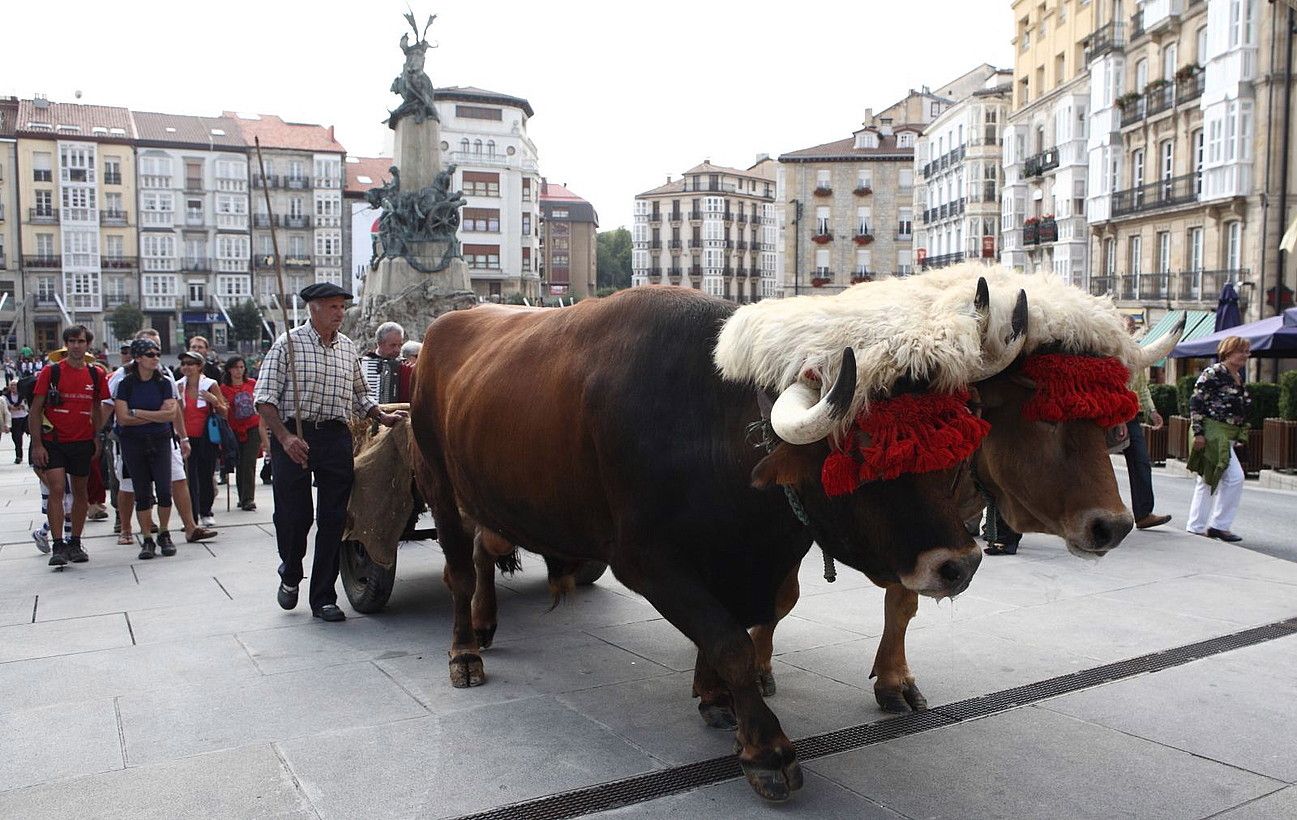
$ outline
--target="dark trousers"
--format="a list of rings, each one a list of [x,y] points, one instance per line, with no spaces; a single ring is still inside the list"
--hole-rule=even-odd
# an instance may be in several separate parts
[[[254,502],[255,498],[257,456],[261,445],[260,430],[256,426],[247,431],[247,439],[239,444],[238,458],[236,476],[236,482],[239,505],[245,505]]]
[[[1130,483],[1132,512],[1136,521],[1150,515],[1155,507],[1151,470],[1151,463],[1145,438],[1138,420],[1131,420],[1127,425],[1130,442],[1124,453]]]
[[[23,456],[23,437],[27,433],[28,421],[29,416],[18,419],[11,419],[11,437],[15,447],[15,458],[20,460]]]
[[[214,475],[216,456],[216,447],[204,436],[190,437],[191,451],[187,464],[189,491],[195,517],[212,515],[212,509],[215,496]]]
[[[341,542],[353,480],[352,439],[349,428],[344,423],[332,423],[320,428],[306,425],[303,437],[310,448],[309,469],[304,469],[287,456],[278,440],[272,437],[270,449],[273,474],[272,486],[275,508],[273,517],[281,562],[279,571],[283,584],[297,586],[304,576],[303,563],[307,547],[307,536],[314,520],[317,526],[313,564],[310,576],[309,602],[313,611],[326,604],[335,604]],[[312,504],[312,475],[318,488],[318,519]]]
[[[168,507],[172,505],[171,487],[173,478],[171,474],[172,447],[177,446],[169,433],[139,438],[124,436],[120,442],[123,463],[127,474],[131,478],[135,493],[135,510],[140,511],[152,509],[156,500],[158,507]]]
[[[1000,514],[997,506],[994,514],[996,534],[995,542],[1011,547],[1015,547],[1019,545],[1023,535],[1016,532],[1010,527]],[[983,527],[982,536],[990,544],[989,534],[990,530],[989,519]]]

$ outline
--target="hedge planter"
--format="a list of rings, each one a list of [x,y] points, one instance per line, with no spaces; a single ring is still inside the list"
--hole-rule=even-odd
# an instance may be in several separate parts
[[[1156,430],[1147,424],[1141,424],[1145,439],[1151,463],[1157,466],[1163,466],[1167,459],[1169,432],[1168,428],[1165,424]]]
[[[1277,470],[1297,470],[1297,421],[1291,421],[1275,418],[1267,418],[1263,422],[1264,440],[1264,449],[1262,459],[1265,465]]]
[[[1186,416],[1173,415],[1167,421],[1167,453],[1168,457],[1184,460],[1188,459],[1189,439],[1189,420]]]
[[[1258,475],[1263,467],[1265,434],[1263,430],[1249,430],[1248,442],[1241,462],[1245,475]]]

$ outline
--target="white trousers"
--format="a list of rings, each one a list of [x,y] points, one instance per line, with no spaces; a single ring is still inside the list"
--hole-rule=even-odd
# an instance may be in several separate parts
[[[1223,474],[1214,494],[1201,476],[1197,477],[1186,529],[1193,533],[1204,533],[1209,529],[1230,531],[1241,498],[1244,480],[1244,472],[1236,454],[1231,447],[1229,464]]]

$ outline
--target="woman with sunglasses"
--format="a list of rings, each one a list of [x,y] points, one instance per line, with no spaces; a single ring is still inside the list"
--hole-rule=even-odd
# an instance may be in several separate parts
[[[151,535],[153,530],[152,511],[155,501],[159,508],[171,508],[171,477],[172,448],[179,444],[171,422],[177,407],[170,381],[158,372],[160,351],[158,344],[146,338],[133,341],[131,347],[132,363],[126,366],[126,371],[114,394],[114,409],[124,465],[133,482],[136,513],[140,532],[143,538],[139,559],[153,559],[158,547]],[[175,555],[176,549],[169,539],[161,545],[163,556]]]
[[[192,350],[180,354],[180,364],[183,376],[178,382],[185,416],[185,425],[190,437],[191,452],[188,464],[190,494],[195,512],[200,516],[200,525],[211,528],[215,522],[213,511],[215,496],[214,475],[219,448],[208,439],[208,418],[214,412],[223,417],[227,413],[225,401],[215,380],[202,374],[206,362],[202,355]]]

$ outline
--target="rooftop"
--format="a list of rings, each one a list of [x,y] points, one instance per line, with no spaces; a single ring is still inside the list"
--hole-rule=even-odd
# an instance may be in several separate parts
[[[360,197],[368,190],[381,185],[390,178],[389,169],[393,162],[392,157],[355,157],[349,156],[344,164],[345,181],[344,195]]]
[[[478,102],[516,107],[522,109],[528,117],[535,115],[529,102],[524,98],[514,96],[470,86],[451,86],[434,89],[434,99],[440,99],[469,102]]]
[[[820,160],[847,160],[873,158],[884,158],[909,159],[913,157],[913,147],[901,148],[896,145],[896,136],[885,136],[879,135],[879,148],[857,148],[853,137],[782,154],[778,159],[782,162],[790,162]]]
[[[245,146],[253,146],[255,138],[259,138],[263,147],[307,151],[344,153],[345,149],[334,137],[333,127],[316,124],[287,122],[276,115],[239,113],[226,111],[221,115],[234,123],[242,134]]]
[[[20,100],[16,130],[19,135],[32,135],[50,138],[105,139],[127,140],[136,137],[129,110],[122,107],[103,106],[53,102],[42,99]]]
[[[204,117],[198,116],[136,111],[132,113],[138,139],[145,141],[170,143],[204,147],[221,147],[243,149],[245,144],[237,124],[227,117]]]

